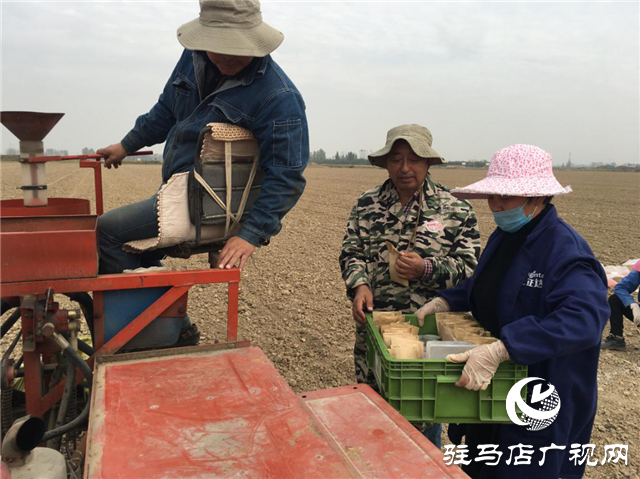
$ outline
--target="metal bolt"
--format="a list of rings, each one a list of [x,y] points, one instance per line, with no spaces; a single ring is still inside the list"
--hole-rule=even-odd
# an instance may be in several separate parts
[[[185,313],[185,309],[184,307],[180,307],[178,310],[178,311],[180,314],[184,314]]]
[[[47,323],[42,326],[42,335],[46,337],[51,337],[55,331],[55,325],[52,323]]]
[[[94,316],[97,320],[98,319],[102,317],[102,314],[99,312],[95,312]]]

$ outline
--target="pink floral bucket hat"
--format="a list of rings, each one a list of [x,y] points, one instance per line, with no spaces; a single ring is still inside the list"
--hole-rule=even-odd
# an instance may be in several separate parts
[[[553,173],[552,166],[552,158],[549,153],[535,146],[522,144],[515,144],[500,150],[493,155],[489,167],[486,178],[468,186],[451,190],[454,196],[464,199],[486,199],[490,196],[498,195],[504,196],[543,197],[560,195],[572,192],[571,186],[564,187],[558,182]]]

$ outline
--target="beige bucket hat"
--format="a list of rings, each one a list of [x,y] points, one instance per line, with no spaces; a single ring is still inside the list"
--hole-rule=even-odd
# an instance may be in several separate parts
[[[415,154],[423,158],[435,160],[431,164],[441,164],[445,163],[445,159],[431,147],[432,143],[432,134],[428,128],[415,124],[408,124],[395,127],[388,131],[386,143],[384,147],[378,151],[369,155],[368,158],[371,164],[379,167],[386,168],[386,161],[385,157],[390,151],[396,141],[402,139],[408,142]]]
[[[198,50],[230,55],[263,57],[274,51],[283,41],[285,35],[263,22],[260,7],[260,2],[256,0],[200,0],[200,17],[181,26],[177,32],[178,41],[188,50]]]

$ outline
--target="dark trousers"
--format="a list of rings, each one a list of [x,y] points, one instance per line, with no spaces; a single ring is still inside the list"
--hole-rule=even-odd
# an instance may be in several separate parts
[[[159,231],[157,207],[157,199],[155,195],[149,199],[127,205],[108,211],[99,218],[98,224],[100,247],[99,274],[118,274],[127,269],[135,269],[141,267],[161,266],[161,260],[165,254],[157,250],[146,252],[140,254],[125,252],[122,248],[124,244],[130,241],[156,237]]]
[[[610,333],[617,336],[623,336],[623,316],[632,321],[633,321],[633,315],[630,307],[625,307],[620,299],[617,295],[614,294],[609,297],[608,302],[611,310],[610,321]]]

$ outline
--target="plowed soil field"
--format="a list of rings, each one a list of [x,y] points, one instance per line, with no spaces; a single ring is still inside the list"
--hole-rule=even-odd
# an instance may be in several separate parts
[[[307,391],[349,384],[355,381],[352,360],[354,328],[339,269],[338,256],[349,212],[360,193],[384,181],[387,172],[369,167],[340,168],[310,167],[306,173],[309,185],[299,203],[284,220],[282,231],[269,245],[258,250],[243,271],[240,289],[240,337],[263,349],[295,391]],[[557,176],[562,185],[571,185],[575,193],[554,199],[560,215],[588,241],[599,260],[606,265],[623,263],[629,259],[640,257],[640,242],[638,232],[638,213],[640,209],[640,174],[586,171],[558,171]],[[627,352],[602,352],[599,375],[599,407],[592,441],[596,446],[596,457],[602,460],[604,444],[629,444],[629,466],[611,465],[587,467],[587,478],[640,477],[640,331],[626,320]],[[121,168],[104,172],[105,208],[110,209],[154,195],[160,183],[160,166],[127,164]],[[226,288],[210,285],[193,288],[190,294],[189,314],[202,331],[204,343],[224,338],[226,321]],[[50,196],[94,199],[92,171],[69,164],[48,164],[47,173]],[[483,178],[487,171],[449,168],[438,168],[431,172],[436,180],[449,187],[461,186]],[[2,163],[2,199],[21,197],[19,164]],[[495,227],[485,201],[474,201],[484,243]],[[166,260],[167,265],[207,268],[205,255],[187,260]]]

